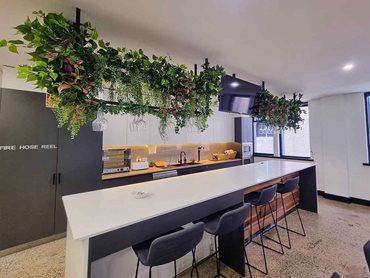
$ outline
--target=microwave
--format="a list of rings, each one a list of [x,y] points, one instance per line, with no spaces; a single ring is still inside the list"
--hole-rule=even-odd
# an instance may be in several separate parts
[[[103,150],[103,156],[102,160],[103,164],[103,174],[108,174],[124,172],[128,172],[130,171],[131,159],[131,149],[127,148],[123,148],[125,149],[107,149]]]

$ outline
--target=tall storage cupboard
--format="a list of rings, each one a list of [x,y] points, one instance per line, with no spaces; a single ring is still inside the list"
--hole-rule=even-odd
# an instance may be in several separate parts
[[[66,231],[66,218],[61,198],[64,195],[72,194],[94,190],[101,188],[102,159],[102,132],[92,132],[91,126],[84,126],[78,136],[73,140],[65,128],[58,129],[54,114],[51,109],[45,107],[45,94],[13,90],[2,88],[0,92],[0,250]]]

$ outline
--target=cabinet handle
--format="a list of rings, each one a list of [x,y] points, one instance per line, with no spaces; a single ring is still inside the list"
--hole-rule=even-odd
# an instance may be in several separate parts
[[[52,182],[53,185],[57,184],[56,183],[56,173],[53,173]]]
[[[57,184],[61,184],[61,173],[58,173],[58,177]]]

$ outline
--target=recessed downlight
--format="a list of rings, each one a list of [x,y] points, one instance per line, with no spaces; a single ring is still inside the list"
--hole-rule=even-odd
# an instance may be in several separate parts
[[[234,88],[238,87],[239,85],[239,83],[235,81],[231,83],[230,82],[230,86]]]
[[[347,72],[352,70],[354,68],[354,64],[352,63],[347,63],[349,64],[345,64],[342,68],[343,71],[347,71]]]

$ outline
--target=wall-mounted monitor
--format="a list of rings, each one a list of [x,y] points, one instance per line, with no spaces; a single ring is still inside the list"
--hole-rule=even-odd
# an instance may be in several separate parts
[[[236,113],[243,114],[251,114],[251,109],[254,105],[256,95],[261,91],[261,86],[245,81],[229,75],[227,75],[222,78],[221,84],[222,86],[222,92],[220,97],[219,106],[219,111]]]

